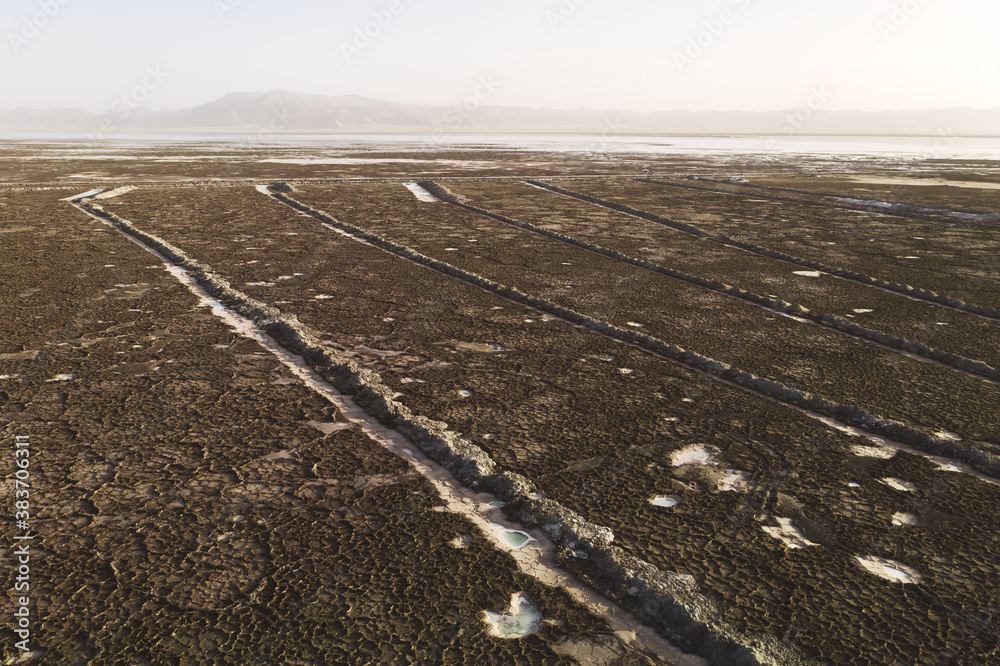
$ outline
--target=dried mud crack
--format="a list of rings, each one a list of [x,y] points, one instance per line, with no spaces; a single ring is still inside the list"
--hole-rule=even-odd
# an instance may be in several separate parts
[[[64,145],[9,143],[0,186],[0,433],[32,440],[32,654],[39,663],[587,663],[992,663],[1000,654],[999,592],[987,582],[1000,576],[1000,480],[997,475],[1000,341],[996,319],[906,291],[1000,311],[999,237],[987,223],[1000,167],[981,160],[898,163],[882,158],[660,155],[661,148],[594,154],[482,145],[429,146],[405,140],[372,144],[131,143],[96,155]],[[843,279],[813,266],[835,267],[864,279]],[[13,587],[10,554],[0,556]],[[646,180],[695,185],[669,189]]]

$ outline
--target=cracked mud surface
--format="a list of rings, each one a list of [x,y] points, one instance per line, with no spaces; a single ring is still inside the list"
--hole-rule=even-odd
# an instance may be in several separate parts
[[[87,186],[1,195],[0,387],[4,436],[30,434],[36,451],[37,611],[44,663],[485,663],[649,663],[629,642],[567,594],[531,577],[465,518],[442,510],[442,497],[407,461],[376,445],[258,344],[233,333],[140,247],[58,199],[87,190]],[[408,408],[468,437],[505,470],[523,474],[547,497],[614,532],[614,545],[685,587],[706,630],[754,646],[759,663],[986,663],[998,657],[998,545],[1000,486],[961,471],[956,462],[889,448],[635,347],[580,328],[332,231],[245,185],[178,184],[133,191],[97,203],[209,266],[237,289],[300,320],[333,348],[374,370]],[[934,435],[996,442],[991,383],[811,326],[439,203],[421,202],[400,183],[297,184],[292,197],[443,261],[570,307],[829,397],[839,388]],[[997,323],[847,282],[817,284],[787,264],[694,239],[670,229],[513,182],[447,180],[457,169],[432,175],[475,206],[684,271],[797,303],[985,362],[994,359]],[[617,180],[577,180],[555,183],[736,237],[731,220],[754,220],[740,231],[754,243],[800,243],[847,228],[854,213],[732,197]],[[951,225],[944,237],[927,231],[926,244],[949,248],[932,273],[905,273],[862,240],[812,245],[820,262],[845,264],[989,305],[997,291],[988,274],[972,294],[949,285],[971,271],[991,271],[978,250],[952,262],[962,243],[986,248],[996,233]],[[562,548],[561,567],[614,599],[682,648],[699,650],[701,627],[681,636],[641,591],[608,579],[599,562]],[[483,613],[507,613],[517,592],[538,606],[544,620],[539,634],[513,640],[492,637]],[[250,165],[236,161],[216,176],[385,175],[363,166]],[[848,178],[825,183],[771,171],[760,182],[851,195]],[[494,166],[530,177],[551,176],[538,157],[523,156]],[[110,178],[131,179],[156,166],[103,162]],[[909,242],[886,223],[877,229],[885,248]],[[35,179],[58,177],[57,164],[42,163]],[[972,195],[950,205],[984,208]],[[211,177],[207,163],[185,174]]]
[[[33,443],[35,499],[32,590],[38,627],[33,643],[44,650],[43,663],[424,663],[576,663],[569,656],[593,645],[618,663],[647,663],[598,619],[559,590],[536,583],[463,519],[442,511],[437,491],[403,460],[388,453],[342,419],[336,409],[297,381],[259,344],[234,334],[170,276],[151,254],[48,195],[4,196],[5,206],[30,228],[8,235],[2,249],[4,307],[0,375],[17,375],[1,382],[4,436],[29,435]],[[482,619],[483,611],[504,611],[516,592],[523,592],[544,614],[543,631],[518,641],[493,638]],[[470,536],[463,550],[448,542]]]

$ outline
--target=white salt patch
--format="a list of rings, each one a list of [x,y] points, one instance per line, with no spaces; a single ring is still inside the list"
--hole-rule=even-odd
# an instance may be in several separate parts
[[[743,492],[751,488],[746,474],[742,471],[730,469],[726,471],[726,475],[717,481],[717,490],[721,492]]]
[[[124,186],[101,192],[93,197],[96,199],[101,200],[113,198],[133,191],[138,188],[132,186]]]
[[[874,556],[860,556],[856,558],[860,565],[869,572],[884,579],[905,584],[911,584],[920,583],[922,579],[921,575],[914,569],[898,562]]]
[[[810,546],[816,546],[820,545],[807,539],[799,528],[795,526],[791,518],[775,518],[779,526],[762,526],[763,531],[774,538],[783,542],[787,548],[794,549],[799,549]]]
[[[640,323],[634,322],[627,322],[627,325],[631,327],[638,328],[642,328],[644,325]]]
[[[427,203],[438,203],[442,201],[436,197],[423,187],[416,183],[405,183],[404,186],[413,193],[416,198],[421,201]]]
[[[655,506],[666,508],[672,508],[678,505],[679,501],[678,498],[662,496],[651,498],[650,503]]]
[[[68,198],[62,199],[62,201],[75,201],[88,198],[93,197],[105,191],[104,189],[94,189],[87,192],[73,196]]]
[[[315,301],[316,300],[329,300],[334,298],[335,297],[328,295],[324,294],[321,294],[314,296]]]
[[[483,439],[490,441],[496,440],[498,435],[490,433],[492,434],[487,434],[483,435]]]
[[[849,485],[848,486],[852,488],[860,488],[861,486],[862,485],[855,482],[851,482],[847,484]]]
[[[270,462],[274,462],[282,460],[295,460],[298,458],[298,454],[294,450],[286,449],[269,454],[263,459]]]
[[[445,248],[446,251],[452,252],[459,251],[459,248],[455,248],[449,247],[450,248]]]
[[[282,281],[292,280],[294,276],[288,275],[283,275],[278,277],[278,279]]]
[[[0,375],[0,380],[7,380],[16,378],[20,375],[12,374],[3,374],[5,375]]]
[[[864,200],[847,198],[845,199],[838,199],[839,202],[872,207],[891,208],[895,206],[895,204],[874,200]]]
[[[956,442],[962,440],[961,436],[956,433],[944,430],[942,430],[934,433],[935,436],[939,438],[944,440]]]
[[[903,492],[917,492],[917,488],[915,485],[895,477],[890,477],[879,480],[885,485],[896,490]]]
[[[682,400],[682,402],[691,404],[695,403],[695,400],[690,398],[686,398]]]
[[[268,282],[249,282],[244,284],[247,286],[251,286],[251,287],[255,286],[264,287],[274,287],[276,283]]]
[[[917,260],[921,259],[921,257],[915,256],[905,256],[907,257],[903,257],[903,259],[912,260]]]
[[[511,607],[507,614],[500,614],[484,610],[484,618],[490,629],[491,634],[496,637],[511,639],[523,638],[536,633],[540,630],[542,616],[536,607],[522,593],[512,594]]]
[[[619,372],[623,375],[630,375],[634,373],[634,370],[629,368],[619,368]]]
[[[71,374],[59,374],[46,382],[49,383],[71,381],[75,379],[75,375]]]
[[[955,463],[934,461],[939,471],[950,472],[964,472],[963,468]]]
[[[892,516],[892,524],[895,526],[914,526],[919,525],[919,519],[916,515],[908,513],[898,512]]]
[[[866,314],[871,313],[874,311],[870,309],[854,309],[853,311],[858,314]]]
[[[426,384],[427,380],[412,378],[403,378],[400,383],[406,384],[410,384],[414,383],[419,384]]]
[[[673,467],[678,467],[686,465],[713,465],[717,464],[713,459],[713,450],[703,445],[694,444],[671,454],[671,459]]]
[[[390,317],[387,317],[383,319],[383,322],[387,323],[391,323],[396,321],[395,319]]]
[[[863,457],[883,459],[891,459],[899,452],[885,447],[876,446],[850,445],[851,453],[856,456]]]
[[[527,318],[523,321],[526,323],[535,323],[536,321],[535,319]]]
[[[470,535],[462,535],[451,540],[449,543],[450,546],[456,549],[467,549],[472,545],[473,541],[473,537]]]
[[[458,392],[459,396],[463,397],[464,398],[468,398],[472,396],[473,395],[471,391],[465,390],[459,390]]]
[[[793,273],[800,276],[811,277],[817,278],[822,276],[822,272],[818,271],[794,271]]]

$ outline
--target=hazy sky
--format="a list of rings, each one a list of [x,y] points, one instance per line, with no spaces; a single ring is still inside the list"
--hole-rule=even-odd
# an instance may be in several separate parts
[[[474,91],[483,77],[496,85],[488,104],[652,110],[769,110],[806,104],[814,90],[824,90],[826,108],[874,110],[961,106],[1000,107],[1000,2],[993,0],[575,0],[215,0],[4,0],[0,65],[0,108],[78,106],[101,114],[139,85],[152,108],[182,108],[211,101],[228,92],[279,89],[332,95],[357,94],[409,103],[454,104]],[[372,36],[368,45],[357,34],[367,26]]]

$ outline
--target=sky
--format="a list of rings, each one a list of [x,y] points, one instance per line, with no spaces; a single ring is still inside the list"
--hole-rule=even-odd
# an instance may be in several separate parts
[[[139,86],[144,104],[155,109],[183,109],[212,101],[228,93],[278,89],[326,95],[354,94],[406,103],[452,105],[478,90],[487,92],[487,104],[566,108],[763,111],[798,107],[821,97],[826,109],[888,110],[956,107],[1000,108],[1000,2],[993,0],[559,0],[6,0],[0,23],[0,108],[80,107],[101,114]]]

